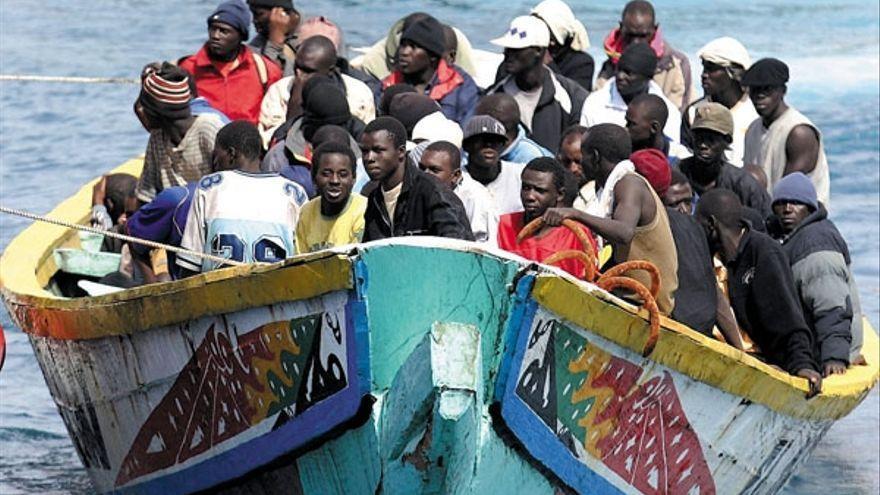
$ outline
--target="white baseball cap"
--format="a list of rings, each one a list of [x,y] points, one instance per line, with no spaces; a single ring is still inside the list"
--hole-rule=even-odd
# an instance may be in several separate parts
[[[707,62],[713,63],[724,67],[728,67],[732,64],[736,64],[748,70],[751,64],[751,59],[747,50],[739,41],[731,37],[722,37],[713,40],[708,43],[697,52],[698,57]]]
[[[492,44],[506,48],[519,49],[529,47],[540,47],[544,48],[549,46],[550,38],[550,32],[545,22],[531,15],[517,17],[513,19],[507,32],[501,37],[491,40]]]

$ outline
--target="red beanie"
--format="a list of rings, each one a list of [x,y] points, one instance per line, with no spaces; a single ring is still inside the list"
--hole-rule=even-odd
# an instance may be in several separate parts
[[[660,151],[656,149],[645,149],[634,152],[630,157],[630,160],[634,165],[637,172],[647,179],[659,196],[663,196],[670,185],[671,179],[671,169],[666,156]]]

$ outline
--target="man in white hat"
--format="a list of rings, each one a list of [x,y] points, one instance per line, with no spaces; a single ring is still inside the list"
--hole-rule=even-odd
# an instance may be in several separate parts
[[[746,132],[749,126],[759,116],[741,83],[742,75],[752,65],[748,51],[739,41],[730,37],[721,37],[706,44],[698,53],[703,65],[701,80],[704,96],[687,107],[682,118],[682,142],[691,148],[693,145],[690,128],[694,118],[696,107],[707,102],[714,102],[722,104],[730,110],[733,116],[734,124],[733,140],[730,147],[725,154],[728,162],[737,167],[743,167],[744,141]]]
[[[552,152],[557,150],[563,131],[570,126],[578,123],[582,107],[588,93],[580,85],[569,79],[554,73],[543,64],[550,41],[550,30],[543,21],[533,16],[521,16],[513,19],[507,32],[502,36],[490,42],[504,48],[504,70],[508,75],[487,90],[487,94],[506,93],[514,97],[520,109],[521,121],[535,141]]]

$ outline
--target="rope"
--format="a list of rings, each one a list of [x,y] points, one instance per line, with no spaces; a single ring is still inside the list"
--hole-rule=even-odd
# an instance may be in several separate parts
[[[118,84],[140,84],[139,79],[116,77],[78,77],[26,75],[18,75],[0,74],[0,81],[14,81],[37,82],[72,83],[101,84],[101,83]]]
[[[0,212],[77,230],[102,235],[127,242],[135,243],[157,249],[164,249],[176,253],[196,257],[223,264],[234,266],[243,266],[245,263],[205,253],[201,253],[186,249],[161,243],[126,235],[103,230],[83,225],[76,224],[31,213],[26,211],[0,206]]]

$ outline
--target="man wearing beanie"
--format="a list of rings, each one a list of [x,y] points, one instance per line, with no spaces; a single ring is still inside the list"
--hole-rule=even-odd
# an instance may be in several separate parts
[[[643,44],[650,47],[659,59],[652,78],[662,89],[664,95],[680,110],[687,106],[695,93],[689,60],[685,54],[673,48],[664,37],[656,18],[654,8],[650,2],[643,0],[632,0],[624,7],[618,29],[614,29],[605,39],[604,48],[608,58],[602,66],[596,80],[596,90],[602,87],[615,76],[620,57],[633,44]]]
[[[730,150],[725,153],[728,161],[736,167],[743,167],[744,140],[746,132],[750,124],[759,117],[741,82],[745,71],[751,67],[751,59],[745,47],[734,38],[722,37],[709,42],[698,52],[703,68],[701,78],[704,96],[687,107],[683,113],[682,132],[682,143],[689,147],[693,146],[689,125],[693,122],[696,107],[706,102],[717,102],[731,110],[734,123],[733,139]]]
[[[626,126],[625,118],[628,106],[638,95],[651,94],[662,99],[667,108],[667,122],[663,129],[666,136],[674,142],[679,142],[681,122],[679,109],[664,95],[661,87],[652,79],[657,63],[656,54],[647,44],[632,44],[624,51],[618,62],[615,77],[600,89],[591,93],[584,104],[580,119],[580,123],[588,128],[596,124],[607,123]]]
[[[691,127],[694,144],[694,155],[681,161],[678,169],[688,178],[695,193],[701,195],[714,188],[728,189],[736,194],[744,206],[754,209],[765,219],[770,213],[770,199],[768,194],[749,173],[742,169],[735,167],[726,161],[725,152],[729,148],[734,130],[733,118],[729,109],[719,103],[709,102],[696,108],[694,121]]]
[[[281,71],[278,65],[247,47],[244,43],[248,38],[252,15],[242,0],[231,0],[220,4],[207,20],[209,39],[195,55],[183,58],[178,65],[193,75],[200,96],[204,97],[212,106],[223,113],[232,120],[246,120],[254,124],[258,121],[262,99],[268,87],[281,78]]]
[[[830,183],[829,170],[821,135],[817,127],[806,117],[784,101],[789,75],[788,65],[774,58],[765,58],[758,61],[744,74],[742,84],[749,88],[749,96],[760,118],[755,120],[747,130],[745,140],[744,163],[748,165],[753,164],[762,168],[768,177],[768,193],[782,177],[794,172],[802,172],[810,178],[816,189],[818,198],[826,207],[830,205]]]
[[[588,93],[579,84],[552,71],[544,64],[551,37],[550,31],[546,23],[534,16],[520,16],[512,20],[510,26],[504,35],[490,42],[504,48],[503,68],[507,75],[487,90],[486,94],[505,93],[513,97],[519,107],[520,119],[529,136],[541,146],[554,153],[557,151],[564,130],[578,123],[581,110]]]
[[[191,113],[189,105],[193,97],[188,72],[167,62],[158,67],[148,67],[143,74],[140,94],[134,107],[150,135],[146,150],[143,170],[135,191],[138,201],[148,204],[161,190],[174,186],[183,186],[211,172],[212,156],[216,134],[224,124],[216,113],[204,113],[196,116]]]
[[[858,291],[851,269],[851,261],[847,244],[835,226],[827,217],[827,212],[817,198],[816,190],[808,177],[798,171],[781,178],[773,190],[773,234],[780,238],[790,264],[807,323],[814,332],[819,362],[824,376],[844,373],[848,365],[861,361],[860,350],[862,343],[862,319]]]
[[[253,23],[257,34],[249,44],[252,49],[278,65],[282,70],[283,76],[292,76],[294,71],[296,31],[300,23],[301,18],[298,12],[294,7],[292,0],[247,0],[253,19]]]
[[[418,93],[426,95],[440,104],[441,110],[447,118],[462,125],[472,114],[477,103],[479,91],[471,76],[457,66],[448,64],[443,55],[446,50],[443,24],[433,17],[426,15],[417,17],[404,27],[396,54],[395,70],[382,81],[382,90],[396,84],[404,83],[412,85]],[[381,93],[375,99],[381,99]]]

